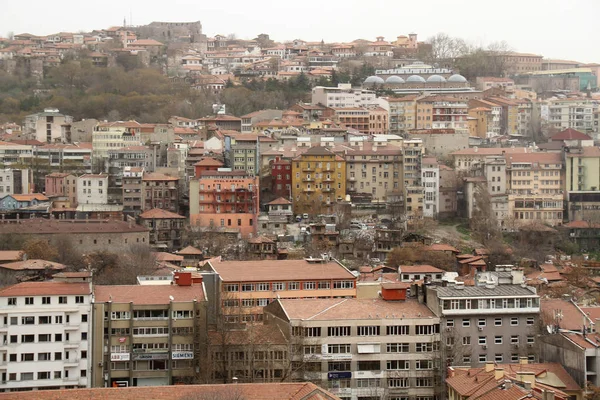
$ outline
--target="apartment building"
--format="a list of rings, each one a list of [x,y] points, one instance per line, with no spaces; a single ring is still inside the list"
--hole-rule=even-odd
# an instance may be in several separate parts
[[[500,362],[518,362],[519,357],[526,356],[531,362],[535,361],[537,356],[534,346],[536,340],[540,310],[540,299],[535,289],[524,285],[523,272],[518,270],[500,271],[497,266],[497,271],[478,274],[475,278],[475,286],[466,286],[461,282],[445,287],[428,286],[426,290],[426,303],[435,315],[441,318],[443,340],[448,348],[448,357],[453,365],[481,365],[489,361]]]
[[[43,282],[25,282],[3,288],[0,292],[0,312],[3,318],[2,331],[3,340],[0,349],[2,361],[0,390],[5,392],[33,390],[90,387],[90,374],[92,365],[91,352],[91,343],[93,339],[92,324],[92,291],[90,282],[84,282],[80,279],[75,284],[68,279]]]
[[[565,160],[565,190],[569,204],[568,209],[568,217],[570,221],[590,219],[588,217],[600,209],[600,200],[597,195],[600,185],[600,175],[598,172],[600,169],[600,148],[593,146],[586,146],[584,147],[572,147],[564,154]]]
[[[589,133],[593,131],[593,114],[597,108],[591,100],[587,99],[553,99],[548,101],[549,115],[549,124],[556,129],[561,130],[571,128],[585,133]]]
[[[34,146],[31,152],[24,152],[19,155],[21,162],[30,165],[35,165],[39,172],[38,176],[33,175],[33,184],[37,187],[43,187],[45,174],[56,172],[68,172],[77,175],[92,172],[92,146],[88,143],[79,143],[77,144],[48,144],[41,146]]]
[[[312,89],[312,97],[311,102],[313,105],[317,105],[334,108],[347,108],[364,107],[378,104],[377,97],[375,91],[357,88],[353,89],[350,83],[341,83],[336,87],[329,87],[317,86]]]
[[[78,178],[74,175],[67,173],[55,172],[57,173],[52,173],[45,176],[45,195],[49,197],[54,197],[54,196],[67,198],[70,207],[77,207],[77,182]]]
[[[292,194],[295,214],[307,213],[312,214],[332,214],[336,203],[341,201],[345,198],[346,190],[346,163],[343,158],[335,154],[325,147],[319,146],[314,146],[292,160]]]
[[[241,133],[252,133],[254,124],[264,121],[270,121],[276,119],[281,119],[283,115],[283,110],[266,109],[257,111],[241,116]]]
[[[370,113],[367,108],[355,107],[339,108],[341,107],[331,107],[330,109],[333,113],[333,118],[338,121],[340,125],[346,128],[354,129],[363,134],[369,134]]]
[[[292,166],[290,161],[276,157],[277,158],[270,163],[271,191],[272,197],[280,197],[289,198],[291,197],[292,179]]]
[[[403,147],[404,187],[405,210],[408,221],[421,219],[423,216],[423,209],[424,189],[422,185],[421,174],[423,152],[422,139],[410,139],[403,142]]]
[[[501,97],[489,97],[484,99],[488,102],[496,105],[502,107],[502,110],[500,123],[501,133],[504,135],[515,135],[519,134],[519,123],[518,119],[519,115],[519,105],[517,102],[507,98]]]
[[[469,136],[482,138],[483,139],[487,138],[488,134],[490,130],[491,109],[486,107],[472,107],[474,108],[469,108],[468,113]]]
[[[160,386],[189,383],[196,380],[205,371],[207,365],[203,362],[206,352],[206,334],[207,330],[206,309],[207,300],[201,276],[192,278],[191,273],[179,272],[174,275],[174,281],[159,281],[164,284],[140,285],[97,285],[94,289],[93,318],[94,334],[92,353],[91,387],[147,386]]]
[[[486,157],[493,156],[501,156],[505,155],[509,157],[515,154],[528,154],[533,153],[533,149],[522,147],[496,148],[484,148],[475,147],[453,152],[449,154],[454,159],[454,166],[457,172],[473,170],[473,169],[485,164]]]
[[[341,298],[356,297],[356,278],[348,269],[338,262],[327,262],[317,259],[299,260],[228,261],[209,262],[210,269],[218,275],[218,281],[214,299],[216,303],[221,305],[225,320],[232,323],[242,322],[263,321],[263,307],[278,298],[286,299],[293,298]]]
[[[264,151],[270,150],[278,141],[262,134],[230,134],[225,136],[224,147],[229,166],[235,171],[245,171],[251,175],[259,175],[260,171],[260,154]]]
[[[258,221],[259,204],[259,178],[244,171],[209,171],[203,172],[199,178],[190,181],[190,225],[212,230],[231,230],[239,233],[246,238],[255,235]]]
[[[123,212],[134,216],[142,212],[143,207],[142,192],[143,185],[142,184],[142,178],[144,174],[144,168],[140,167],[123,167],[122,187],[123,207]]]
[[[543,56],[541,55],[526,53],[511,52],[501,55],[489,55],[493,58],[500,57],[504,67],[504,72],[507,76],[529,72],[540,71],[542,70]]]
[[[440,178],[440,170],[438,162],[435,157],[423,157],[422,162],[421,175],[422,173],[422,182],[424,189],[424,203],[423,216],[429,218],[437,218],[439,210],[439,200]]]
[[[135,121],[128,121],[126,122],[119,121],[115,122],[109,122],[99,123],[94,129],[92,136],[92,143],[94,163],[106,169],[109,156],[109,151],[132,146],[139,146],[143,145],[141,135],[141,125]]]
[[[502,106],[485,99],[472,99],[468,101],[469,109],[469,116],[476,117],[481,114],[477,112],[471,112],[471,110],[483,108],[484,109],[489,109],[489,111],[485,110],[479,110],[487,115],[487,120],[485,124],[485,132],[486,136],[477,136],[486,137],[488,133],[493,134],[494,136],[502,134],[502,122],[503,110]],[[484,128],[482,123],[481,133],[482,135]]]
[[[562,153],[532,153],[530,154],[514,154],[506,157],[506,177],[508,181],[506,186],[508,193],[508,213],[513,219],[516,225],[533,222],[539,222],[554,226],[561,225],[563,218],[564,182]]]
[[[403,155],[402,148],[386,141],[375,139],[371,142],[357,142],[358,146],[353,146],[351,150],[345,150],[347,191],[350,195],[357,194],[367,195],[374,202],[384,202],[390,192],[403,192],[404,188],[403,171]]]
[[[509,78],[491,77],[476,77],[476,84],[478,89],[484,91],[493,88],[498,88],[502,89],[507,92],[513,92],[515,89],[515,81]]]
[[[407,284],[382,284],[382,299],[279,299],[265,307],[265,323],[278,325],[295,347],[301,350],[290,356],[298,367],[293,375],[295,379],[312,381],[327,388],[341,399],[435,399],[441,394],[440,369],[440,320],[424,305],[414,300],[404,300]]]
[[[393,98],[387,98],[389,105],[389,125],[391,134],[402,134],[407,132],[416,128],[416,103],[418,96],[403,96],[405,97]]]
[[[179,194],[178,177],[168,175],[159,173],[149,173],[143,172],[141,192],[142,196],[142,210],[146,211],[155,208],[163,209],[175,213],[179,211]]]
[[[382,134],[389,134],[389,125],[388,120],[389,114],[387,110],[381,107],[377,106],[368,106],[369,114],[369,134],[373,135]]]
[[[77,178],[77,202],[79,205],[90,204],[95,205],[108,204],[108,174],[86,174],[82,175]]]
[[[0,169],[0,197],[7,195],[20,194],[29,194],[33,188],[33,186],[30,177],[31,171],[28,169]]]
[[[73,121],[73,117],[65,114],[61,114],[58,109],[52,108],[46,108],[43,112],[25,116],[23,134],[31,138],[39,141],[43,143],[71,143],[70,128]]]
[[[416,129],[453,129],[457,133],[461,133],[468,134],[468,106],[465,100],[452,97],[436,96],[428,96],[417,100]]]

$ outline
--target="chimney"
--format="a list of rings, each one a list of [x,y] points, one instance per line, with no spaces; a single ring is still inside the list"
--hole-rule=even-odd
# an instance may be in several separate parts
[[[500,380],[504,378],[504,369],[502,368],[495,368],[494,371],[494,378],[496,381]]]
[[[528,364],[528,358],[526,357],[519,357],[519,364],[524,365]]]
[[[555,392],[551,390],[547,390],[545,388],[542,392],[542,400],[555,400]]]
[[[450,378],[455,376],[455,371],[453,367],[448,367],[447,372],[447,378]]]
[[[489,372],[494,371],[495,367],[495,363],[492,361],[487,361],[485,364],[485,372]]]
[[[530,372],[520,371],[516,373],[516,375],[517,381],[521,382],[526,388],[531,389],[535,388],[535,372]]]
[[[177,285],[180,286],[192,286],[192,276],[191,272],[175,272],[174,276],[174,280]]]

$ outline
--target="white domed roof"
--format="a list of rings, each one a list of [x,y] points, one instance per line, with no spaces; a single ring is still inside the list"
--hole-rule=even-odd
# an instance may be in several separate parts
[[[428,83],[441,83],[446,82],[446,80],[443,76],[437,75],[431,75],[427,80]]]
[[[406,81],[408,83],[425,83],[426,81],[424,78],[418,75],[412,75],[408,77]]]
[[[394,84],[405,83],[404,79],[403,79],[400,77],[394,75],[389,77],[388,77],[385,82],[387,83]]]
[[[460,83],[464,83],[468,81],[467,80],[464,76],[457,74],[453,74],[455,75],[450,76],[447,81],[450,82]]]
[[[363,83],[368,84],[384,84],[385,82],[383,79],[377,76],[368,76]]]

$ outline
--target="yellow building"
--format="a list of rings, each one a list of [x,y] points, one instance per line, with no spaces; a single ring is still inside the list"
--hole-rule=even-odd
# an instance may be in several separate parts
[[[469,109],[468,113],[470,118],[469,121],[469,135],[485,139],[489,131],[488,126],[488,118],[491,117],[491,109],[484,107],[477,107]]]
[[[346,164],[343,158],[335,154],[325,147],[314,146],[292,161],[292,193],[295,213],[324,214],[329,214],[334,212],[335,203],[343,200],[346,193]]]
[[[502,117],[501,121],[502,129],[502,134],[509,135],[515,135],[519,133],[519,107],[518,103],[506,98],[500,97],[492,97],[484,99],[502,107]]]
[[[577,220],[584,220],[594,218],[600,208],[600,202],[597,198],[597,194],[600,187],[600,148],[593,146],[586,147],[571,147],[568,153],[565,154],[566,158],[565,188],[569,205],[568,209],[570,221]]]
[[[417,100],[418,96],[406,96],[401,98],[388,98],[389,108],[389,123],[390,133],[395,134],[407,133],[410,130],[415,129],[416,125],[416,114]]]
[[[411,139],[403,141],[403,156],[405,202],[405,210],[407,219],[409,224],[423,218],[423,209],[424,189],[422,185],[421,174],[423,151],[422,139]]]

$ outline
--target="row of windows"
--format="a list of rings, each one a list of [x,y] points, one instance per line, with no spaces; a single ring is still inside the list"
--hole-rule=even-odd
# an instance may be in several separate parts
[[[9,339],[10,343],[32,343],[52,342],[53,334],[37,334],[37,342],[36,341],[35,334],[21,334],[19,342],[19,335],[10,335]],[[54,342],[63,342],[63,333],[54,333]],[[79,340],[84,341],[88,339],[88,332],[81,332]],[[70,333],[64,333],[64,341],[71,341]],[[6,343],[6,334],[4,337],[4,343]]]
[[[168,310],[135,310],[133,313],[133,319],[148,320],[161,320],[168,319],[169,315]],[[194,310],[175,310],[171,314],[172,318],[178,318],[182,319],[193,318],[194,314]],[[112,320],[124,320],[131,319],[131,313],[128,311],[113,311],[110,316]],[[108,312],[105,312],[104,320],[108,320]]]
[[[70,323],[70,315],[66,314],[63,319],[63,315],[55,315],[53,320],[52,316],[37,316],[37,323],[41,325],[46,324],[57,324]],[[36,322],[36,318],[33,316],[22,316],[20,325],[34,325]],[[10,316],[10,325],[19,325],[19,318],[15,316]],[[88,314],[81,314],[81,323],[88,322]],[[5,316],[4,319],[4,325],[8,325],[9,317]]]
[[[416,325],[411,330],[409,325],[397,325],[385,326],[385,335],[432,335],[440,332],[440,328],[439,324],[435,324],[431,325]],[[319,337],[323,336],[321,327],[301,327],[295,326],[292,331],[294,336]],[[382,327],[377,325],[371,326],[356,326],[356,336],[380,336],[382,331]],[[328,327],[328,336],[350,336],[351,327]]]
[[[477,327],[486,327],[488,322],[486,318],[477,318]],[[461,322],[462,327],[471,327],[471,318],[463,318]],[[510,326],[519,326],[519,317],[510,317]],[[530,326],[535,324],[535,317],[526,317],[526,325]],[[503,318],[494,318],[494,326],[503,326]],[[455,319],[446,319],[446,327],[455,327]]]
[[[168,360],[152,360],[150,361],[133,361],[133,371],[139,371],[166,370],[168,365]],[[193,365],[192,360],[174,360],[171,365],[172,369],[187,369],[192,368]],[[111,370],[130,370],[130,362],[111,362]]]
[[[275,282],[271,283],[267,282],[260,283],[232,284],[224,284],[222,289],[226,292],[237,292],[241,290],[242,292],[265,291],[301,290],[302,289],[306,290],[325,289],[349,289],[354,288],[354,281],[312,281],[310,282]]]
[[[443,300],[443,309],[446,310],[481,309],[502,309],[525,308],[539,307],[539,298],[503,298],[497,298],[495,299],[483,299],[473,300],[469,299]]]
[[[19,374],[19,379],[17,379],[17,373],[8,373],[8,381],[29,381],[37,379],[38,380],[53,379],[61,379],[64,375],[64,378],[69,378],[69,373],[68,369],[63,371],[45,371],[37,372],[36,376],[33,372],[23,372]],[[80,377],[87,377],[87,370],[83,369],[80,372]],[[2,373],[2,378],[4,382],[6,379],[6,373]],[[33,377],[38,376],[35,378]]]
[[[19,359],[21,362],[40,361],[59,361],[63,360],[63,352],[53,352],[55,353],[47,352],[43,352],[41,353],[37,353],[37,358],[35,353],[21,353],[19,358],[17,354],[9,354],[8,358],[10,362],[18,362]],[[87,351],[83,349],[80,353],[80,359],[87,359]],[[69,352],[64,352],[64,360],[69,360]]]
[[[510,335],[510,344],[519,345],[520,340],[518,335]],[[477,344],[482,345],[488,345],[487,336],[479,336]],[[494,336],[493,344],[504,344],[504,336]],[[472,343],[471,336],[462,337],[462,345],[471,345]],[[454,337],[446,337],[446,345],[453,346],[457,344]],[[527,336],[526,342],[531,345],[535,343],[535,339],[534,336]]]
[[[24,305],[34,305],[39,301],[39,298],[33,297],[24,297]],[[41,299],[41,305],[49,305],[53,303],[53,298],[49,296],[42,296]],[[17,306],[18,297],[8,297],[7,302],[8,306]],[[68,296],[58,296],[58,304],[68,304]],[[74,296],[76,304],[84,304],[84,296]]]

